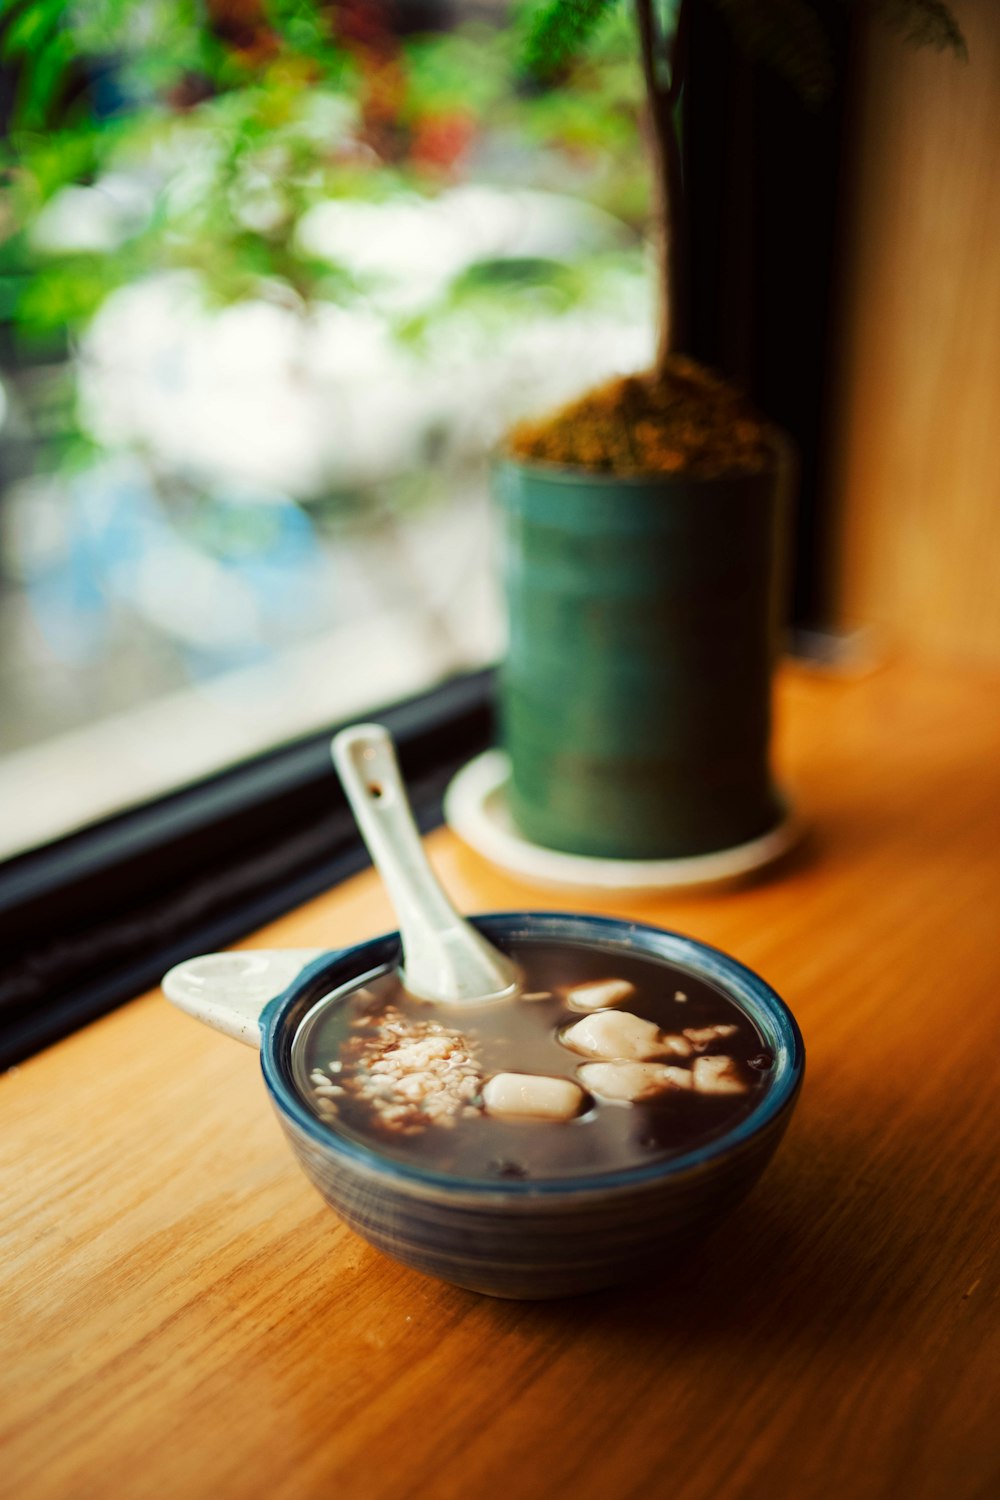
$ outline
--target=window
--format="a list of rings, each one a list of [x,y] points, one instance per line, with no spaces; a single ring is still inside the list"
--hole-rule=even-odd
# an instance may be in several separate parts
[[[647,181],[636,134],[640,86],[627,9],[601,29],[593,64],[571,90],[534,90],[523,69],[523,35],[504,4],[176,4],[174,0],[91,0],[67,9],[24,0],[4,9],[2,43],[8,134],[0,251],[3,333],[0,519],[0,859],[306,734],[496,659],[503,637],[491,569],[487,457],[509,422],[648,357],[651,324],[642,235]]]

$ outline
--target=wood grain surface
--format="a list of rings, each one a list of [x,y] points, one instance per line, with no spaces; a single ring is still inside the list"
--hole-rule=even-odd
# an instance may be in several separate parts
[[[1000,464],[997,460],[997,414],[1000,409],[1000,7],[995,0],[952,0],[970,49],[969,60],[905,46],[898,34],[873,18],[863,72],[855,153],[846,188],[854,229],[845,250],[846,299],[842,317],[843,363],[835,455],[842,465],[837,488],[843,517],[840,604],[844,624],[872,624],[896,647],[1000,667],[1000,592],[996,585],[996,560],[1000,552]]]
[[[809,1051],[806,1089],[785,1145],[753,1196],[684,1267],[645,1287],[555,1304],[499,1303],[435,1283],[383,1259],[339,1224],[295,1167],[265,1098],[255,1054],[176,1013],[156,994],[138,1000],[0,1079],[2,1281],[0,1285],[0,1494],[20,1500],[137,1500],[141,1497],[343,1497],[347,1500],[670,1496],[674,1500],[847,1497],[851,1500],[985,1500],[1000,1493],[1000,1120],[1000,960],[997,907],[1000,836],[1000,682],[900,665],[855,682],[788,673],[781,688],[780,758],[813,828],[806,845],[768,878],[730,891],[632,902],[537,895],[491,870],[442,831],[429,840],[434,861],[466,909],[565,906],[635,914],[719,944],[765,974],[798,1013]],[[390,926],[386,903],[369,872],[254,936],[255,945],[342,945]]]

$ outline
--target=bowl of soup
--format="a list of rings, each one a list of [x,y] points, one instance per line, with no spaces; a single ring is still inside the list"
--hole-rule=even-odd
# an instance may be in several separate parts
[[[163,981],[168,998],[211,1024],[259,1044],[264,1084],[293,1152],[308,1178],[340,1217],[377,1249],[417,1270],[481,1293],[510,1298],[549,1298],[593,1290],[663,1271],[734,1209],[755,1183],[780,1142],[800,1091],[804,1067],[803,1040],[790,1010],[766,982],[734,959],[692,938],[645,924],[593,916],[528,912],[472,918],[485,937],[512,960],[519,979],[511,993],[485,1003],[431,1004],[406,990],[398,933],[387,934],[339,952],[287,955],[291,982],[261,1008],[253,968],[268,956],[232,954],[188,962]]]

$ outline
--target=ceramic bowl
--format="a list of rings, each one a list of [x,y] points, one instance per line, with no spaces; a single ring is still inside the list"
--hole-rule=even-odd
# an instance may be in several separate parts
[[[228,1034],[259,1044],[264,1081],[284,1132],[303,1170],[335,1212],[372,1245],[410,1267],[473,1291],[509,1298],[550,1298],[593,1290],[662,1271],[740,1202],[767,1165],[788,1123],[803,1078],[804,1048],[797,1024],[783,1001],[761,978],[730,957],[700,942],[655,927],[600,917],[546,913],[504,913],[472,920],[496,944],[532,938],[596,946],[605,952],[647,953],[716,985],[753,1020],[775,1061],[756,1108],[729,1131],[692,1151],[645,1166],[582,1178],[538,1182],[466,1180],[387,1158],[317,1119],[295,1090],[291,1071],[292,1042],[305,1015],[324,995],[400,957],[399,934],[388,934],[339,952],[213,955],[178,966],[163,982],[171,1001]]]

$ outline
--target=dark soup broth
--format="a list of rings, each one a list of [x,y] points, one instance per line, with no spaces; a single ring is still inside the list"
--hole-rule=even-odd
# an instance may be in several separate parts
[[[525,939],[503,945],[519,969],[521,989],[511,998],[479,1005],[434,1005],[410,995],[393,967],[380,970],[321,1000],[303,1020],[292,1046],[292,1071],[297,1088],[313,1112],[332,1129],[389,1157],[427,1169],[474,1180],[545,1179],[588,1176],[632,1168],[694,1149],[733,1127],[759,1103],[773,1060],[749,1017],[711,983],[663,960],[611,948]]]

